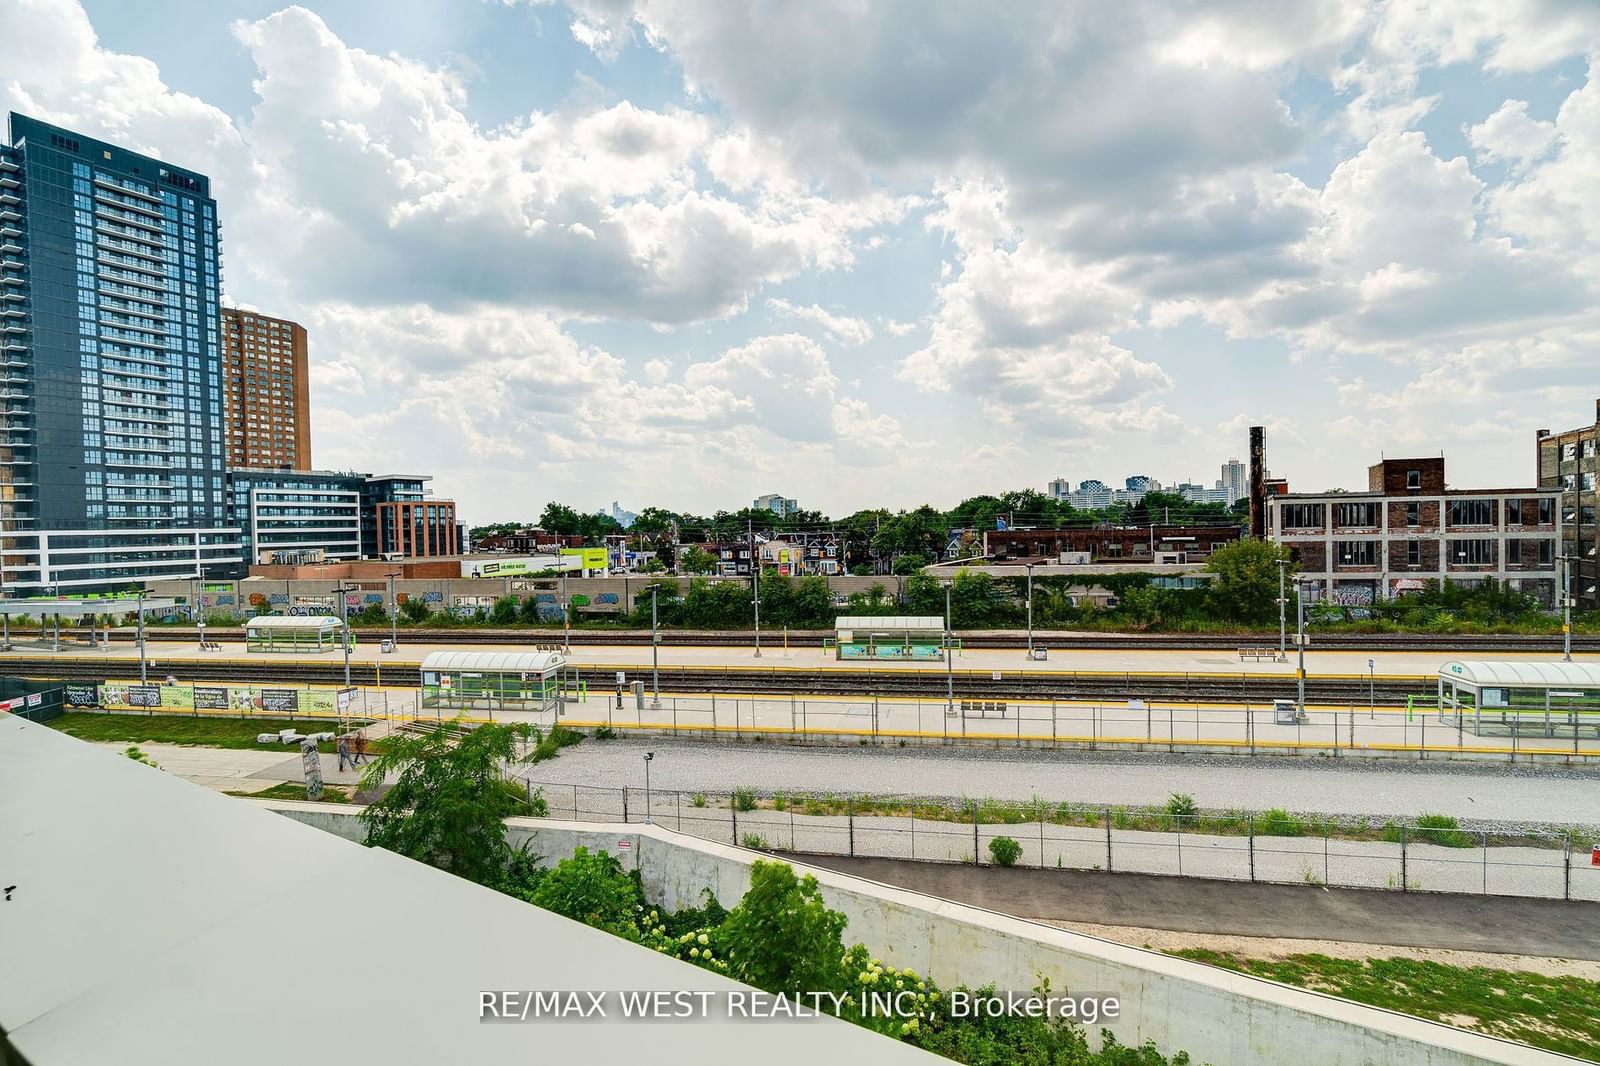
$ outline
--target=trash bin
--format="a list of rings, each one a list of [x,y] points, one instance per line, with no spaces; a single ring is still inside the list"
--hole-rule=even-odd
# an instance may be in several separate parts
[[[1301,721],[1297,706],[1293,700],[1285,699],[1277,699],[1273,701],[1274,724],[1297,725]]]
[[[380,651],[385,654],[394,652],[396,647],[394,642],[390,640],[383,640],[380,646]]]
[[[1040,646],[1032,649],[1029,657],[1034,661],[1048,661],[1048,649],[1044,647]]]

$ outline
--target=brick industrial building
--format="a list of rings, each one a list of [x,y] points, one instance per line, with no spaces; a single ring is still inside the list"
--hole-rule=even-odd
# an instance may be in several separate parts
[[[1554,434],[1540,429],[1537,438],[1537,468],[1540,487],[1559,489],[1562,526],[1561,554],[1569,559],[1572,595],[1578,608],[1590,610],[1600,609],[1600,525],[1597,521],[1597,510],[1600,506],[1600,416],[1600,400],[1596,400],[1595,424]]]
[[[307,471],[311,469],[306,330],[299,324],[249,311],[225,308],[222,313],[223,405],[227,467]]]
[[[1549,606],[1555,604],[1558,570],[1555,558],[1562,528],[1558,490],[1549,488],[1451,489],[1446,484],[1444,458],[1388,459],[1370,467],[1368,491],[1268,496],[1264,499],[1268,537],[1288,547],[1304,578],[1314,583],[1312,597],[1358,606],[1421,589],[1427,579],[1475,583],[1487,577],[1506,581]]]
[[[1093,563],[1126,561],[1155,562],[1164,557],[1174,562],[1202,562],[1220,546],[1239,539],[1244,532],[1237,524],[1205,526],[1158,525],[1150,526],[1096,527],[1068,529],[987,531],[984,535],[983,555],[997,562],[1047,559],[1053,562],[1065,556],[1088,556],[1080,562]]]
[[[396,554],[411,558],[458,555],[460,551],[454,501],[425,499],[382,502],[376,505],[376,522],[380,555]]]

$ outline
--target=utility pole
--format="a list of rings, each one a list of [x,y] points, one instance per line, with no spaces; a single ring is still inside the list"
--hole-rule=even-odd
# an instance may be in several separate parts
[[[144,633],[144,608],[143,603],[144,595],[142,588],[138,595],[137,604],[137,637],[140,654],[140,672],[141,684],[147,683],[146,647]]]
[[[1298,658],[1297,681],[1297,698],[1299,713],[1303,718],[1305,714],[1305,666],[1304,651],[1306,642],[1304,628],[1305,623],[1303,589],[1303,583],[1297,576],[1296,589],[1297,615],[1297,646]]]
[[[1286,570],[1290,560],[1280,557],[1276,562],[1280,572],[1280,594],[1278,599],[1280,623],[1279,661],[1286,661]]]
[[[761,658],[759,598],[760,561],[753,530],[753,519],[748,525],[751,559],[754,614],[754,638],[755,644],[754,657]]]
[[[953,713],[953,660],[952,637],[951,592],[952,582],[948,578],[943,581],[946,597],[945,655],[947,666],[947,715]]]
[[[386,575],[389,579],[390,583],[391,644],[391,648],[397,648],[397,625],[398,615],[397,586],[396,579],[401,576],[401,572],[391,572]]]
[[[1563,624],[1563,661],[1571,663],[1571,610],[1572,606],[1571,571],[1573,556],[1565,554],[1558,557],[1563,566],[1562,592]]]
[[[659,640],[657,603],[658,599],[659,585],[652,584],[652,594],[652,649],[653,695],[652,708],[659,708],[660,704],[659,673]]]
[[[562,587],[564,634],[563,653],[570,656],[570,626],[571,602],[567,587],[568,572],[564,566],[561,573]]]
[[[1028,656],[1031,661],[1034,653],[1033,643],[1033,597],[1032,574],[1033,564],[1029,562],[1026,566],[1027,582],[1026,594],[1027,632],[1027,642]]]
[[[348,613],[347,589],[342,582],[335,589],[339,598],[342,627],[342,636],[344,667],[344,686],[348,689],[351,685],[350,645],[351,642]]]

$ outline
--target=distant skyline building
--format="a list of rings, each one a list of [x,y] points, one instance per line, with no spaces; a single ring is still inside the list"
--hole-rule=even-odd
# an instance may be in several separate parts
[[[1049,482],[1047,488],[1047,495],[1056,500],[1065,500],[1071,495],[1072,490],[1070,482],[1064,477],[1059,477]]]
[[[612,501],[609,510],[602,508],[597,511],[598,515],[612,518],[624,529],[630,528],[637,519],[637,513],[622,509],[617,501]]]
[[[776,494],[768,494],[756,498],[753,502],[753,509],[770,511],[781,517],[786,517],[799,511],[799,506],[797,500],[783,497]]]
[[[0,345],[3,349],[5,417],[0,436],[0,595],[118,590],[135,581],[238,571],[241,560],[239,530],[227,524],[220,346],[220,267],[216,206],[205,175],[15,113],[9,117],[10,146],[0,148]]]
[[[1220,477],[1215,487],[1227,493],[1224,502],[1231,506],[1234,502],[1247,496],[1249,487],[1249,475],[1247,465],[1233,456],[1220,467]]]
[[[298,323],[241,309],[222,309],[225,443],[228,468],[312,470],[310,446],[307,333]]]

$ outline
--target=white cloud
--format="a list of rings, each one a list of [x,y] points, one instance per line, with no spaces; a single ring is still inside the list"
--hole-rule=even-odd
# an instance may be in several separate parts
[[[800,306],[781,298],[768,298],[767,308],[777,316],[796,319],[816,326],[832,339],[839,343],[849,345],[860,345],[872,339],[873,332],[869,324],[862,319],[834,314],[817,305]]]

